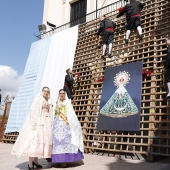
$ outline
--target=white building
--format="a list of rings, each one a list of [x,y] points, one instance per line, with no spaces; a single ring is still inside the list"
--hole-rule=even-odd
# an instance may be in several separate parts
[[[81,19],[72,24],[75,25],[76,25],[80,23],[86,22],[90,20],[94,19],[105,13],[110,12],[111,10],[117,9],[117,5],[119,7],[123,5],[124,5],[124,0],[44,0],[44,7],[43,24],[47,25],[47,31],[51,30],[47,24],[47,22],[51,23],[55,25],[58,27],[65,24],[71,22],[69,21],[78,20],[80,17]],[[113,9],[113,4],[111,9],[111,7],[108,7],[107,11],[102,11],[99,9],[110,5],[116,2],[117,2],[114,6],[116,7]]]

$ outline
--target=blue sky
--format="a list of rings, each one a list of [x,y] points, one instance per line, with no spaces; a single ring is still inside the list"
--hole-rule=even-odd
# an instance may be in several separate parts
[[[17,75],[22,75],[24,71],[24,69],[32,42],[36,41],[36,37],[33,36],[33,34],[39,35],[38,25],[42,24],[43,16],[44,0],[3,0],[2,2],[1,0],[0,11],[0,20],[1,24],[0,31],[0,65],[6,65],[12,67],[19,74]]]
[[[2,102],[0,106],[0,114],[4,113],[1,109],[3,107],[3,103],[4,97],[8,95],[11,96],[16,96],[21,81],[25,66],[29,53],[32,42],[36,41],[36,37],[33,34],[39,35],[38,25],[42,24],[43,18],[44,0],[2,0],[0,7],[0,87],[2,95]]]

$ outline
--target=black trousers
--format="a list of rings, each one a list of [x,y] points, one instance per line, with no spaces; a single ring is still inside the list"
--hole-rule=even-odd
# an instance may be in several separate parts
[[[64,89],[66,91],[68,99],[71,99],[73,94],[72,89],[72,87],[68,86],[64,86],[63,90]]]
[[[170,68],[167,68],[166,71],[165,75],[166,77],[166,82],[170,82]]]
[[[132,17],[129,19],[127,21],[126,29],[129,30],[131,30],[135,27],[141,26],[141,23],[140,18],[141,17],[136,16]]]
[[[110,30],[107,30],[103,32],[103,44],[108,44],[113,43],[114,35],[114,31]]]

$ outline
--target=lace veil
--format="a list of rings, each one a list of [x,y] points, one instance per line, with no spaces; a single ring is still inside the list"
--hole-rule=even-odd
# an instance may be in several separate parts
[[[31,106],[31,108],[26,120],[23,127],[20,132],[16,142],[15,143],[12,149],[11,154],[16,155],[18,157],[22,156],[23,155],[25,150],[30,146],[33,140],[36,136],[36,129],[37,125],[45,123],[46,122],[41,122],[42,118],[41,119],[42,115],[41,113],[42,111],[42,107],[43,103],[45,100],[41,93],[40,94],[36,96]],[[49,102],[50,106],[50,113],[51,118],[53,117],[52,114],[51,104]]]

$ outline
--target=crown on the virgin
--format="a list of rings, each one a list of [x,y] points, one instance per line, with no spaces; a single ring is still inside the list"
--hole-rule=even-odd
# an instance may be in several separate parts
[[[125,85],[128,84],[130,79],[130,74],[128,72],[124,71],[120,71],[119,74],[118,72],[114,78],[114,84],[118,87],[122,84],[123,86],[127,86]]]

